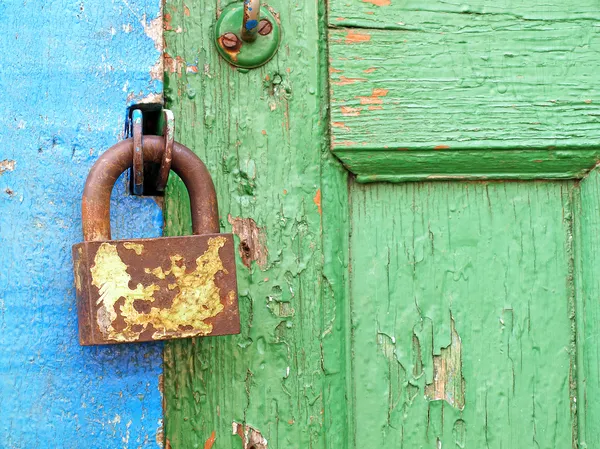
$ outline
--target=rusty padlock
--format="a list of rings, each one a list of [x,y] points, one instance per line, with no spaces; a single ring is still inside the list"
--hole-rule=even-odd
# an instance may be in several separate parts
[[[201,336],[235,334],[240,330],[233,238],[231,234],[219,234],[218,206],[213,183],[209,173],[202,161],[191,150],[175,142],[172,152],[172,170],[180,176],[187,188],[190,196],[193,235],[189,236],[147,239],[111,240],[110,223],[110,198],[113,185],[120,175],[132,165],[133,153],[132,138],[114,145],[100,157],[89,173],[83,194],[82,213],[84,242],[72,246],[77,297],[80,345],[90,345],[160,340]],[[164,138],[156,136],[144,136],[143,150],[145,159],[160,164],[165,146]]]

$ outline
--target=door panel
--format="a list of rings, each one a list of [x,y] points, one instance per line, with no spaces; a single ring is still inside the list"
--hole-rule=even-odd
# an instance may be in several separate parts
[[[574,300],[572,254],[573,201],[578,195],[572,182],[537,182],[533,183],[424,183],[364,185],[351,184],[351,299],[352,393],[354,400],[355,447],[415,448],[464,447],[474,448],[571,447],[575,423],[570,406],[575,390],[571,380],[574,360]]]
[[[567,2],[560,0],[476,0],[472,2],[449,2],[437,0],[330,0],[329,24],[332,150],[361,181],[390,181],[421,180],[457,177],[473,179],[532,179],[579,178],[600,160],[600,150],[589,143],[598,137],[597,117],[600,112],[598,94],[600,54],[593,50],[600,44],[600,34],[596,25],[600,12],[597,1]]]

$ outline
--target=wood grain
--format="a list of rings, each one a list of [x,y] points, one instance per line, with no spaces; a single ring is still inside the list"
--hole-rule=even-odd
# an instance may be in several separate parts
[[[576,272],[577,298],[577,370],[576,374],[578,389],[577,411],[579,424],[580,448],[594,448],[600,440],[600,404],[598,400],[600,396],[600,304],[598,300],[600,293],[600,279],[598,275],[600,268],[600,235],[598,231],[600,227],[600,172],[596,169],[580,184],[580,206],[574,215],[577,226],[576,249],[574,255]]]
[[[418,178],[464,176],[471,178],[542,178],[579,177],[594,166],[600,158],[596,143],[600,100],[597,89],[600,79],[597,69],[599,55],[593,49],[600,44],[600,34],[594,24],[600,13],[595,2],[587,1],[581,5],[559,2],[476,2],[463,5],[444,2],[391,2],[386,6],[355,0],[333,0],[330,7],[330,25],[343,27],[329,31],[332,149],[362,181],[381,179],[402,181],[410,171]],[[480,161],[477,151],[489,152],[488,159],[498,159],[488,167]],[[399,168],[396,177],[390,176],[391,166]]]
[[[286,0],[271,0],[268,5],[278,12],[284,31],[280,51],[266,66],[245,73],[232,68],[220,59],[210,39],[215,18],[224,3],[211,0],[192,2],[170,0],[165,5],[167,60],[174,61],[167,75],[166,98],[177,119],[176,139],[197,152],[209,168],[216,186],[223,231],[233,231],[243,257],[238,258],[237,272],[242,328],[241,335],[170,343],[165,349],[165,432],[171,449],[188,449],[214,443],[214,448],[239,449],[243,444],[267,440],[269,448],[299,447],[330,448],[348,447],[345,392],[346,341],[344,337],[344,299],[348,233],[343,231],[347,213],[346,173],[328,149],[326,109],[326,69],[319,43],[325,41],[322,5],[308,2],[299,6]],[[171,235],[189,232],[189,215],[186,191],[180,183],[171,181],[166,202],[166,230]]]

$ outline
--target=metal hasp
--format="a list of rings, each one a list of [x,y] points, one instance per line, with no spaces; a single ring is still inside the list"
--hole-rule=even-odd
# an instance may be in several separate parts
[[[269,61],[276,54],[281,38],[281,29],[278,17],[269,6],[260,7],[260,0],[244,0],[243,4],[233,4],[224,9],[215,25],[214,32],[215,43],[219,53],[226,61],[235,66],[247,69],[259,67]]]
[[[212,180],[205,164],[190,150],[175,141],[172,146],[171,169],[181,178],[188,190],[190,199],[193,236],[111,241],[110,220],[110,197],[113,186],[118,177],[133,164],[134,140],[127,139],[110,148],[98,160],[89,173],[83,194],[82,215],[84,242],[73,246],[74,273],[77,296],[80,344],[89,345],[147,341],[239,333],[240,329],[234,246],[232,234],[220,234],[217,198]],[[163,163],[164,148],[169,145],[168,138],[144,135],[143,140],[143,159],[159,164]]]

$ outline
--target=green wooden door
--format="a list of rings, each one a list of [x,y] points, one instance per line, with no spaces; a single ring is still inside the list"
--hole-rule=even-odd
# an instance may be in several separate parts
[[[241,335],[168,343],[165,355],[165,430],[169,448],[318,448],[593,448],[600,439],[599,277],[600,177],[592,168],[599,162],[597,51],[599,6],[590,0],[571,5],[558,1],[478,1],[465,4],[387,0],[330,0],[327,9],[324,2],[269,1],[282,22],[283,42],[277,57],[262,68],[242,73],[220,60],[211,41],[211,27],[224,4],[213,0],[166,1],[166,98],[178,117],[177,139],[197,151],[212,172],[219,196],[222,229],[234,231],[239,245],[238,276],[243,325]],[[179,234],[190,228],[184,188],[175,182],[169,188],[166,211],[168,233]]]

